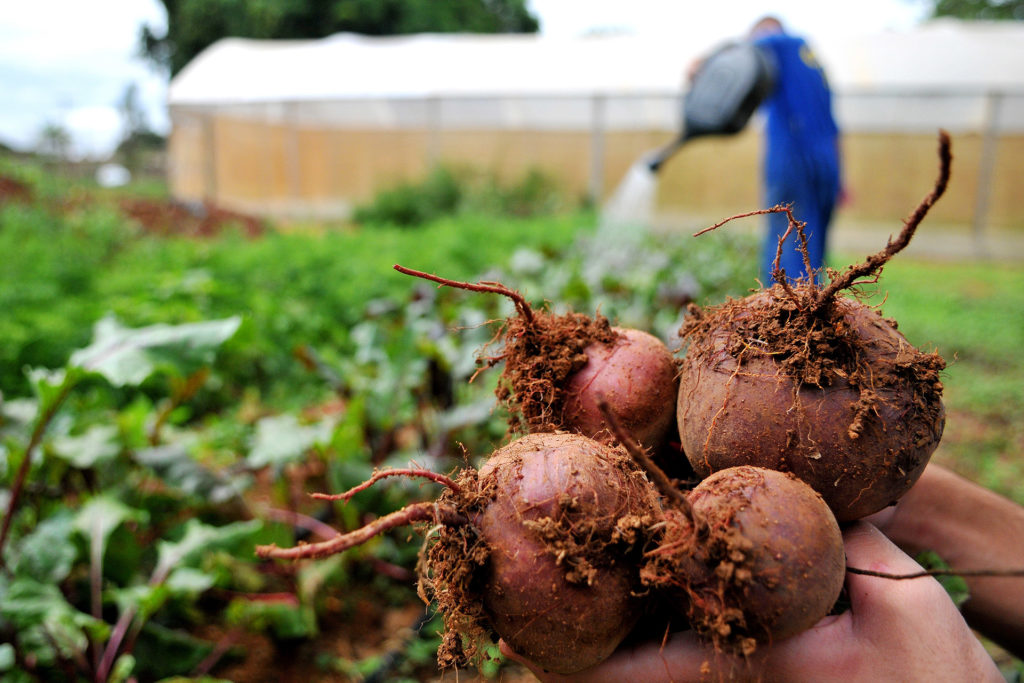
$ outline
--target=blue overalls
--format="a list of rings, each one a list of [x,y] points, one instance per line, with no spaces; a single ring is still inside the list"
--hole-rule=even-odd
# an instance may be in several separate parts
[[[781,204],[792,204],[795,219],[805,221],[810,261],[815,272],[823,267],[827,232],[840,191],[839,131],[832,114],[831,93],[824,73],[807,44],[800,38],[780,33],[763,37],[753,42],[775,60],[776,84],[772,93],[762,106],[767,114],[765,152],[763,162],[765,208]],[[763,246],[761,267],[763,284],[769,283],[780,237],[789,226],[786,214],[768,214],[768,235]],[[784,246],[780,264],[790,281],[806,276],[807,272],[802,256],[797,249],[799,242],[794,231]]]

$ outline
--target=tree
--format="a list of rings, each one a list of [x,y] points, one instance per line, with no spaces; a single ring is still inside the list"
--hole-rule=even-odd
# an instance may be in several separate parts
[[[426,32],[529,33],[539,30],[539,22],[526,7],[525,0],[161,0],[167,10],[167,35],[157,35],[150,26],[143,26],[140,39],[142,54],[157,65],[168,68],[173,76],[201,51],[219,39],[227,36],[268,39],[274,38],[289,39],[318,38],[340,32],[351,32],[372,35],[390,35]]]
[[[143,162],[143,157],[148,151],[161,149],[164,145],[164,139],[152,131],[146,118],[146,113],[139,99],[139,92],[137,84],[131,83],[126,88],[118,103],[118,110],[122,120],[123,130],[121,138],[115,154],[133,174],[138,172]]]
[[[931,0],[934,4],[932,13],[934,17],[946,16],[967,19],[994,20],[1024,20],[1024,0]]]
[[[70,153],[72,138],[67,128],[57,122],[48,122],[42,128],[39,134],[37,149],[40,154],[62,164],[70,157]]]

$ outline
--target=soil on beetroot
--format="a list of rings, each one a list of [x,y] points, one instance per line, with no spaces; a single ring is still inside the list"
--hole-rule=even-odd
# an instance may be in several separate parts
[[[916,350],[897,331],[894,323],[852,300],[838,298],[812,314],[779,286],[744,300],[728,302],[710,312],[694,311],[681,333],[691,343],[685,362],[684,377],[700,375],[705,392],[679,420],[684,423],[708,412],[711,419],[693,431],[707,430],[694,467],[717,470],[723,465],[709,466],[715,455],[737,440],[757,439],[767,460],[756,464],[795,472],[824,494],[840,518],[851,519],[874,511],[891,502],[880,489],[878,502],[859,491],[848,491],[836,480],[842,475],[861,482],[873,470],[879,481],[897,480],[912,485],[942,435],[944,416],[940,373],[946,365],[940,355]],[[756,412],[775,413],[785,431],[775,435],[741,433],[739,401],[764,401]],[[831,481],[820,481],[815,471],[828,471],[830,458],[834,467]]]
[[[694,629],[717,649],[750,656],[759,645],[788,637],[809,628],[833,606],[842,587],[844,575],[844,555],[839,527],[821,497],[794,476],[753,467],[740,467],[713,474],[687,496],[688,509],[671,508],[666,511],[666,526],[656,549],[649,552],[642,573],[645,584],[669,590],[668,595],[688,617]]]
[[[126,216],[140,224],[146,233],[161,236],[180,236],[198,238],[208,238],[215,237],[230,229],[237,229],[250,238],[260,237],[267,230],[264,222],[252,216],[222,208],[210,202],[192,206],[168,200],[130,198],[119,201],[119,208]]]
[[[676,388],[676,361],[666,346],[657,338],[640,330],[614,327],[599,313],[593,317],[573,312],[557,315],[546,310],[535,311],[520,293],[492,280],[469,284],[396,265],[399,272],[468,291],[502,294],[514,302],[516,314],[504,320],[491,342],[485,346],[477,360],[482,369],[505,364],[495,392],[499,403],[508,410],[509,435],[566,430],[608,443],[607,430],[595,407],[601,396],[613,402],[632,434],[650,449],[669,452],[665,445],[671,438]],[[486,349],[499,341],[501,349],[497,355],[484,356]]]
[[[389,529],[428,522],[427,547],[420,555],[419,592],[425,602],[436,602],[445,627],[437,664],[446,669],[481,663],[485,655],[480,646],[501,637],[515,650],[547,669],[561,673],[574,673],[606,658],[629,633],[644,611],[637,566],[640,552],[660,508],[654,491],[636,464],[623,451],[571,432],[529,434],[495,451],[478,471],[468,466],[454,479],[422,469],[381,469],[365,482],[339,495],[318,494],[319,498],[341,501],[391,476],[421,476],[445,485],[444,493],[433,502],[413,503],[350,532],[315,543],[301,543],[288,549],[264,544],[255,548],[258,557],[283,559],[322,558],[353,548]]]
[[[463,666],[480,661],[479,645],[501,635],[511,647],[552,669],[571,673],[604,658],[630,631],[643,610],[638,595],[642,590],[630,569],[645,539],[644,529],[651,525],[657,505],[643,475],[625,454],[574,434],[530,435],[496,452],[478,473],[469,469],[457,480],[462,494],[446,490],[439,503],[453,503],[473,524],[440,527],[437,539],[422,558],[420,589],[424,599],[436,600],[447,629],[437,658],[443,667]],[[587,454],[573,461],[565,457],[573,448]]]
[[[554,431],[562,427],[562,417],[567,379],[582,369],[588,363],[587,347],[595,343],[613,345],[619,337],[605,317],[598,315],[594,318],[578,313],[559,315],[534,313],[531,320],[518,316],[509,320],[504,331],[505,346],[501,356],[488,362],[504,361],[504,367],[496,394],[499,401],[508,407],[510,429],[533,433]]]
[[[840,272],[828,270],[829,285],[820,287],[812,277],[792,282],[779,265],[784,240],[795,231],[807,269],[811,270],[803,227],[789,207],[780,206],[743,215],[785,212],[791,225],[780,241],[772,277],[778,284],[746,297],[704,311],[693,305],[680,333],[688,348],[681,371],[677,420],[683,449],[700,475],[746,463],[794,473],[822,494],[840,521],[859,519],[892,503],[916,482],[941,437],[945,419],[940,374],[946,364],[938,354],[918,351],[897,330],[896,323],[853,298],[840,295],[861,283],[876,282],[883,266],[909,243],[919,224],[948,186],[952,156],[948,134],[939,132],[939,173],[933,188],[905,220],[903,230],[880,251]],[[707,229],[717,229],[731,218]]]

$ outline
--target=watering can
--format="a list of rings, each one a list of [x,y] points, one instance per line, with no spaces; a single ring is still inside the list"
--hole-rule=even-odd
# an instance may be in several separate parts
[[[761,48],[749,43],[730,43],[716,50],[703,61],[685,95],[683,102],[682,130],[679,136],[665,147],[655,151],[647,161],[653,174],[688,141],[701,136],[735,134],[745,127],[756,108],[771,94],[775,80],[774,64]]]

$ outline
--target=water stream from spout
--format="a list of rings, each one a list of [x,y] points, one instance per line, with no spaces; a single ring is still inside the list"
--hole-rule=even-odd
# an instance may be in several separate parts
[[[658,176],[649,166],[648,155],[644,155],[631,166],[614,192],[602,208],[597,234],[602,237],[612,237],[624,230],[645,230],[650,228],[653,218],[658,186]]]

